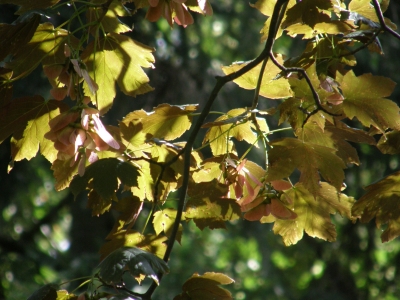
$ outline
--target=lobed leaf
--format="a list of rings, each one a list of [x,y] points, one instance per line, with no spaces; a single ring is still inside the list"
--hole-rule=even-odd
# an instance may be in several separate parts
[[[213,181],[189,185],[188,194],[189,198],[187,202],[184,217],[188,220],[193,219],[197,227],[203,230],[206,226],[211,229],[220,228],[225,228],[225,221],[238,219],[241,215],[241,209],[235,199],[223,198],[228,193],[228,186],[218,183],[215,179]]]
[[[277,76],[281,71],[270,59],[265,68],[264,72],[262,76],[262,82],[260,86],[260,95],[270,99],[279,99],[286,98],[292,96],[292,92],[288,81],[286,78]],[[255,89],[257,85],[258,80],[260,73],[262,62],[255,67],[238,78],[233,81],[244,89]],[[223,72],[227,75],[236,72],[241,69],[249,63],[247,62],[243,63],[235,63],[229,66],[222,67]],[[276,60],[281,64],[283,64],[283,60],[282,55],[276,53]]]
[[[352,216],[360,218],[361,222],[366,223],[370,221],[374,218],[378,228],[387,223],[387,226],[381,235],[382,242],[388,242],[400,235],[400,170],[394,173],[373,184],[366,187],[367,192],[355,204],[352,209]]]
[[[211,300],[215,299],[222,300],[229,300],[233,299],[232,294],[227,290],[219,286],[233,283],[235,281],[223,273],[206,272],[203,276],[196,273],[192,275],[192,277],[187,280],[182,287],[183,292],[181,294],[174,297],[174,300]]]
[[[175,222],[177,211],[174,209],[170,208],[166,208],[166,209],[161,210],[154,213],[153,226],[156,233],[158,235],[163,232],[164,232],[167,237],[170,238],[172,230],[173,227]],[[180,244],[181,242],[182,233],[183,229],[182,224],[179,224],[178,235],[177,233],[176,239]]]
[[[338,79],[345,99],[343,102],[343,111],[349,119],[357,118],[364,126],[368,127],[372,126],[374,127],[383,133],[389,128],[400,130],[399,108],[395,102],[384,98],[390,95],[395,87],[395,83],[388,78],[380,76],[374,76],[370,74],[366,74],[356,77],[353,71],[350,70],[346,75]]]
[[[116,89],[115,84],[116,82],[123,93],[130,96],[134,96],[154,90],[148,84],[149,79],[142,69],[143,67],[147,68],[153,66],[154,58],[152,54],[153,49],[128,37],[111,32],[104,37],[89,44],[81,56],[87,67],[89,76],[92,77],[99,87],[94,98],[101,115],[107,112],[111,107],[116,94]],[[91,95],[92,93],[88,84],[84,81],[84,89],[86,94]]]
[[[139,174],[138,168],[130,163],[121,161],[115,158],[104,158],[106,159],[101,159],[93,163],[87,167],[84,176],[76,176],[72,181],[70,185],[71,192],[76,196],[81,192],[88,188],[90,182],[90,189],[95,190],[101,198],[105,201],[113,198],[120,182],[125,185],[130,186],[136,185]]]
[[[310,193],[316,196],[320,188],[320,174],[324,179],[330,183],[339,191],[340,191],[344,177],[343,169],[347,167],[342,160],[335,154],[336,150],[328,147],[306,142],[292,138],[281,138],[270,143],[272,149],[268,152],[269,160],[269,166],[267,172],[266,181],[271,181],[289,177],[296,168],[301,172],[299,180]]]
[[[135,139],[137,135],[141,135],[146,134],[146,139],[155,138],[168,140],[173,140],[179,137],[191,127],[192,118],[190,114],[197,110],[198,105],[192,105],[176,106],[168,104],[159,104],[153,111],[148,113],[143,110],[135,111],[128,114],[121,123],[125,126],[123,132],[124,137],[128,137],[129,141]]]
[[[50,130],[49,121],[61,112],[66,110],[67,106],[59,101],[51,100],[46,102],[41,96],[32,96],[30,97],[24,97],[15,99],[5,104],[0,110],[0,143],[12,134],[11,145],[11,155],[13,160],[18,161],[25,159],[29,160],[35,156],[39,150],[42,155],[52,163],[57,157],[57,150],[53,147],[53,142],[43,136]]]
[[[297,214],[297,218],[293,220],[286,220],[276,219],[273,228],[274,233],[281,235],[284,243],[287,246],[295,244],[302,239],[304,230],[310,237],[317,237],[330,242],[335,241],[337,234],[335,228],[330,219],[330,215],[338,212],[342,216],[352,220],[351,209],[355,199],[338,192],[334,187],[324,182],[322,182],[315,196],[308,191],[303,184],[299,183],[292,189],[285,192],[286,196],[291,199],[293,203],[287,206]],[[261,218],[261,222],[271,222],[271,217]]]

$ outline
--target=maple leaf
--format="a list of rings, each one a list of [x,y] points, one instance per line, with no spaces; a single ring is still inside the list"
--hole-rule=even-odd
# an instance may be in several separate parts
[[[12,153],[11,154],[13,160],[18,161],[25,159],[29,160],[35,156],[40,148],[40,153],[44,156],[51,162],[55,161],[57,154],[57,150],[53,148],[53,143],[44,137],[45,133],[50,130],[49,121],[61,112],[67,109],[66,105],[57,101],[51,100],[46,102],[41,96],[34,96],[30,97],[25,97],[14,99],[3,106],[0,110],[0,144],[9,136],[12,135],[11,144]]]
[[[128,186],[133,186],[137,184],[137,178],[139,174],[138,168],[130,163],[121,161],[115,158],[106,158],[97,161],[88,166],[83,176],[76,176],[72,181],[70,185],[71,192],[76,196],[88,187],[90,182],[92,189],[96,191],[103,200],[113,199],[115,193],[119,186],[119,182]]]
[[[153,234],[144,235],[136,231],[132,230],[123,231],[113,234],[105,244],[101,248],[99,252],[101,256],[100,259],[102,260],[108,255],[117,249],[125,246],[128,247],[137,247],[147,251],[156,255],[160,258],[164,257],[166,246],[165,242],[168,238],[164,236],[157,236]]]
[[[352,209],[352,216],[360,218],[361,222],[366,223],[375,218],[375,221],[378,228],[387,223],[387,226],[381,235],[382,242],[387,242],[399,236],[400,236],[400,170],[394,173],[373,184],[366,187],[367,193],[360,198],[354,205]]]
[[[225,221],[238,219],[241,215],[241,210],[235,199],[222,198],[228,193],[228,187],[214,180],[208,183],[190,184],[188,191],[189,198],[187,202],[184,216],[187,221],[193,219],[197,227],[203,230],[206,226],[211,229],[220,228],[225,228],[224,220]]]
[[[371,0],[353,0],[349,3],[348,7],[349,11],[355,12],[375,22],[379,22],[379,20],[377,16],[374,8],[371,4]]]
[[[301,129],[297,129],[296,134],[300,140],[307,142],[316,144],[334,149],[337,151],[337,155],[346,163],[353,163],[359,165],[360,163],[356,149],[347,142],[348,141],[360,143],[366,143],[372,145],[376,145],[375,139],[366,132],[362,130],[350,127],[340,121],[336,121],[334,125],[329,123],[323,129],[315,123],[309,122]]]
[[[310,193],[316,196],[320,188],[320,174],[325,180],[329,182],[339,191],[340,191],[344,177],[343,169],[347,167],[342,160],[335,154],[337,150],[316,144],[306,142],[293,138],[281,138],[270,143],[272,149],[268,151],[269,163],[269,167],[267,171],[266,181],[271,181],[289,177],[296,167],[301,173],[299,181],[310,191]]]
[[[31,72],[41,63],[45,65],[63,64],[66,60],[66,57],[64,53],[64,45],[67,40],[73,45],[78,45],[77,39],[66,30],[62,29],[55,29],[52,23],[43,23],[38,26],[31,40],[26,44],[18,48],[11,61],[6,63],[5,67],[13,70],[13,78],[27,76]],[[36,59],[32,59],[33,56]]]
[[[162,232],[164,232],[167,237],[170,238],[172,230],[173,227],[175,222],[177,211],[174,209],[170,208],[166,208],[166,209],[158,211],[154,213],[153,226],[156,233],[158,235]],[[180,244],[181,242],[182,232],[183,228],[181,223],[179,226],[178,233],[176,237],[176,239]]]
[[[53,174],[55,179],[55,190],[59,191],[64,189],[68,187],[74,176],[78,174],[78,164],[70,163],[72,162],[74,158],[72,157],[67,160],[56,159],[53,163],[51,169],[53,170]]]
[[[230,139],[230,137],[234,137],[239,141],[245,141],[250,144],[254,144],[257,140],[257,136],[253,130],[255,125],[248,121],[246,115],[247,115],[246,110],[242,108],[239,108],[228,111],[227,114],[217,118],[214,122],[221,122],[238,116],[243,115],[243,119],[235,123],[239,124],[231,124],[212,126],[207,132],[204,138],[203,143],[204,145],[209,140],[212,152],[214,156],[225,154],[232,151],[233,147],[233,143]]]
[[[81,57],[87,67],[89,75],[97,84],[100,87],[94,98],[101,115],[108,111],[111,107],[116,94],[116,89],[115,84],[116,82],[123,93],[130,96],[134,96],[154,90],[148,84],[149,79],[142,69],[142,67],[148,68],[153,66],[154,58],[152,54],[153,49],[138,42],[128,37],[111,32],[104,37],[89,44],[82,54]],[[87,94],[91,94],[90,88],[85,81],[84,89]]]
[[[131,31],[131,28],[126,25],[119,20],[118,16],[131,16],[131,13],[124,6],[120,1],[113,0],[105,13],[103,7],[89,7],[87,11],[87,15],[88,23],[92,23],[98,22],[100,16],[102,16],[100,23],[90,28],[89,31],[95,36],[97,28],[101,25],[102,29],[107,33],[109,32],[120,33]]]
[[[343,95],[345,99],[343,102],[343,111],[349,119],[357,118],[364,126],[368,127],[373,126],[383,133],[389,128],[400,130],[399,108],[395,102],[384,98],[390,95],[395,87],[395,83],[388,78],[380,76],[374,76],[370,74],[366,74],[356,77],[353,71],[351,69],[347,74],[342,77],[338,76],[337,80],[340,84]]]
[[[0,0],[0,4],[5,4],[7,3],[20,6],[18,10],[15,14],[21,15],[26,12],[32,10],[44,9],[52,6],[59,2],[61,0],[37,0],[33,1],[29,0]]]
[[[183,300],[196,299],[211,300],[215,299],[224,300],[232,300],[233,298],[231,293],[227,290],[218,285],[225,285],[234,283],[233,279],[222,273],[207,272],[203,274],[205,275],[194,274],[183,284],[182,289],[183,292],[181,294],[174,297],[174,300]]]
[[[284,244],[287,246],[295,244],[302,239],[304,230],[310,237],[317,237],[330,242],[335,241],[337,235],[334,224],[331,221],[330,215],[338,212],[341,216],[350,219],[354,219],[351,215],[351,208],[354,202],[354,199],[338,192],[334,187],[324,182],[322,182],[315,196],[306,189],[303,184],[297,183],[293,189],[288,190],[285,194],[291,199],[293,203],[287,206],[297,214],[297,218],[293,220],[286,220],[276,219],[273,228],[274,233],[282,236]],[[260,222],[271,222],[271,217],[263,217]]]
[[[198,105],[192,105],[176,106],[168,104],[159,104],[153,111],[148,113],[143,110],[134,111],[130,113],[124,118],[122,122],[125,126],[122,134],[130,141],[136,138],[136,136],[146,134],[148,140],[152,137],[167,140],[173,140],[179,137],[191,127],[192,118],[190,114],[197,110]],[[139,128],[135,128],[135,126],[139,126]]]
[[[286,98],[292,96],[292,93],[287,79],[283,77],[277,78],[277,75],[282,71],[270,60],[266,64],[265,70],[262,76],[262,82],[260,86],[260,95],[270,99],[279,99]],[[243,75],[234,80],[234,82],[244,89],[255,89],[257,85],[258,80],[260,73],[262,62],[255,67],[250,70]],[[223,66],[222,68],[223,72],[227,75],[236,72],[241,69],[249,63],[247,62],[243,63],[235,63],[229,66]],[[282,55],[276,53],[275,57],[277,61],[281,64],[283,64],[283,60]]]

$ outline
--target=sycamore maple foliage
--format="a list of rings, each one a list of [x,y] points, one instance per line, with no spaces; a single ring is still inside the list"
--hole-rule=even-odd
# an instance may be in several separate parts
[[[38,1],[16,0],[0,0],[0,4],[6,3],[18,5],[20,18],[12,24],[0,24],[0,58],[3,62],[0,71],[0,143],[11,136],[11,170],[15,161],[32,158],[39,152],[52,164],[57,190],[68,188],[76,195],[88,190],[88,205],[95,217],[114,209],[119,215],[100,252],[103,259],[87,293],[78,296],[59,289],[59,285],[47,285],[33,294],[29,299],[97,299],[106,295],[112,299],[150,299],[163,274],[168,272],[167,263],[175,241],[181,242],[183,223],[192,221],[200,228],[225,228],[225,222],[242,218],[263,223],[274,223],[273,231],[282,236],[285,245],[296,244],[304,233],[328,241],[336,240],[336,231],[330,215],[338,213],[345,218],[367,222],[375,218],[378,227],[388,224],[382,235],[382,241],[388,241],[400,235],[400,216],[399,171],[366,188],[366,194],[357,201],[343,192],[346,166],[361,164],[352,142],[376,146],[385,154],[398,154],[400,150],[400,118],[397,104],[388,99],[396,85],[390,79],[370,74],[356,76],[351,68],[356,64],[355,52],[368,50],[383,54],[378,35],[386,30],[399,40],[395,24],[381,15],[389,6],[389,0],[320,1],[316,0],[260,0],[250,5],[268,17],[261,31],[261,40],[266,43],[264,51],[254,60],[221,67],[226,76],[218,77],[215,87],[200,114],[198,105],[161,104],[149,112],[142,110],[129,112],[117,127],[104,125],[101,117],[107,113],[116,100],[117,87],[125,94],[133,97],[153,91],[144,68],[152,68],[154,62],[153,49],[125,35],[131,29],[119,20],[119,16],[130,16],[140,9],[147,10],[146,18],[152,22],[164,17],[170,26],[181,25],[185,27],[194,22],[192,12],[212,16],[212,8],[208,0],[136,0],[130,1],[108,0],[72,1],[44,0]],[[218,286],[234,281],[223,274],[207,273],[203,275],[194,274],[183,286],[183,292],[174,299],[227,299],[232,299],[231,293]],[[212,122],[204,122],[223,85],[232,80],[241,88],[255,91],[252,107],[243,107],[237,100],[237,108],[224,112]],[[29,74],[39,66],[51,84],[51,100],[35,94],[13,100],[12,93],[13,83]],[[283,34],[293,37],[300,35],[308,43],[298,58],[272,52],[273,42]],[[122,275],[126,268],[139,282],[147,276],[155,282],[145,294],[136,294],[124,287]],[[37,10],[54,15],[63,5],[68,5],[73,12],[64,24],[44,23]],[[135,228],[135,221],[145,205],[151,208],[144,228]],[[201,149],[193,149],[194,140],[198,137],[200,128],[207,128]],[[258,147],[266,154],[251,162],[247,156],[252,147]],[[292,131],[292,137],[276,138],[273,133],[282,130],[282,124]],[[276,108],[263,111],[258,109],[258,101],[273,101]],[[178,190],[178,205],[167,202],[169,194]],[[247,149],[239,153],[234,145],[237,140],[248,144]],[[190,131],[188,142],[176,142],[186,131]],[[200,150],[210,146],[212,157],[205,157]],[[78,19],[81,27],[72,29],[71,23]],[[348,120],[358,121],[358,128],[350,127]],[[132,1],[136,10],[130,10],[124,5]],[[271,129],[272,119],[278,118],[278,126]],[[114,286],[114,294],[101,289]],[[68,98],[74,101],[73,107],[66,104]]]

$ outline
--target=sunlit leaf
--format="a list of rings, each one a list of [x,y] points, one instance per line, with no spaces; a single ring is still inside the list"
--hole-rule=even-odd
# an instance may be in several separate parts
[[[141,275],[151,278],[158,284],[159,283],[158,274],[160,272],[164,274],[169,272],[169,267],[164,261],[153,254],[135,247],[123,247],[114,251],[105,258],[99,265],[99,275],[102,280],[109,284],[117,284],[122,282],[122,276],[125,270],[129,270],[130,274],[135,277],[139,277]]]
[[[186,205],[185,216],[186,220],[193,220],[197,226],[202,230],[207,226],[211,229],[220,228],[225,228],[225,221],[238,219],[241,215],[241,210],[235,199],[223,198],[228,193],[228,186],[221,184],[214,180],[206,183],[191,184],[188,190],[188,194],[189,198]]]
[[[239,121],[234,124],[228,124],[224,125],[212,126],[207,132],[204,138],[203,143],[209,142],[212,151],[215,156],[228,153],[233,149],[233,142],[229,139],[233,137],[239,141],[245,141],[250,144],[254,144],[257,140],[257,136],[254,131],[254,125],[247,119],[246,114],[246,110],[242,108],[239,108],[228,111],[227,114],[217,118],[215,121],[217,122],[229,119],[238,116],[243,115],[243,120]]]
[[[281,235],[286,246],[295,244],[302,239],[304,230],[310,237],[315,237],[332,242],[336,240],[337,235],[334,224],[332,224],[330,215],[338,213],[345,218],[352,219],[351,212],[351,208],[354,202],[354,199],[338,192],[332,185],[322,182],[316,196],[312,194],[301,184],[296,184],[295,188],[288,190],[287,195],[293,202],[289,207],[297,214],[297,218],[293,220],[284,220],[276,219],[273,229],[274,233]]]
[[[352,212],[353,216],[360,217],[361,222],[366,223],[375,218],[376,225],[379,229],[382,225],[388,224],[381,235],[382,242],[387,242],[399,236],[400,236],[400,172],[398,171],[373,184],[366,187],[367,193],[358,200],[353,207]]]
[[[122,247],[137,247],[154,254],[161,258],[163,257],[165,253],[167,237],[163,236],[157,236],[153,234],[143,235],[140,233],[133,230],[129,230],[127,231],[122,231],[114,234],[108,237],[108,241],[102,246],[100,250],[101,258],[102,259],[114,251]]]
[[[351,119],[355,117],[366,127],[373,126],[382,132],[389,128],[396,129],[400,129],[399,108],[395,102],[384,98],[390,95],[395,87],[395,83],[388,78],[380,76],[374,76],[370,74],[366,74],[356,77],[353,71],[350,70],[343,78],[339,80],[342,91],[345,98],[343,102],[343,110],[347,117]]]
[[[149,79],[141,68],[148,68],[153,66],[154,58],[152,54],[153,49],[138,42],[126,36],[110,33],[106,36],[89,44],[82,54],[82,58],[86,65],[90,76],[97,84],[99,88],[94,98],[101,115],[108,111],[111,107],[116,94],[116,82],[124,94],[134,96],[152,91],[152,89],[148,84]],[[90,95],[92,94],[86,81],[84,85],[85,92]]]
[[[55,300],[78,300],[78,297],[70,292],[69,294],[67,290],[58,290],[57,293],[57,299]]]
[[[101,25],[102,29],[107,33],[109,32],[120,33],[131,31],[131,28],[126,25],[119,20],[118,16],[130,16],[130,13],[124,6],[121,2],[115,0],[111,2],[105,13],[103,7],[89,7],[87,11],[87,16],[89,24],[90,23],[99,21],[99,16],[101,19],[100,24],[93,26],[97,29]],[[90,30],[95,36],[96,31],[91,28]]]
[[[164,232],[166,236],[170,238],[173,226],[175,222],[177,212],[175,209],[167,208],[166,209],[158,211],[154,213],[153,226],[156,233],[158,235],[162,232]],[[180,244],[181,240],[182,232],[183,228],[181,224],[180,223],[178,233],[176,237],[176,239]]]
[[[317,195],[320,188],[320,174],[324,179],[330,183],[339,191],[340,191],[344,177],[343,169],[347,167],[342,160],[335,154],[335,149],[311,143],[305,142],[292,138],[283,138],[271,142],[272,149],[268,152],[269,162],[269,166],[267,173],[266,181],[276,180],[289,177],[296,168],[301,172],[299,181],[303,183],[304,187],[308,189],[312,195]]]
[[[277,99],[286,98],[292,96],[292,93],[287,79],[283,77],[277,78],[277,75],[282,71],[270,60],[269,60],[264,71],[262,81],[260,88],[260,95],[272,99]],[[257,85],[258,80],[260,73],[262,62],[248,72],[233,81],[244,89],[255,89]],[[230,74],[237,71],[241,69],[248,64],[247,62],[245,63],[235,63],[230,66],[221,67],[225,74]],[[277,54],[276,59],[279,63],[283,64],[282,54]]]
[[[376,145],[375,139],[366,132],[362,130],[350,127],[340,121],[336,121],[334,125],[328,123],[322,130],[317,124],[309,122],[301,129],[297,130],[296,132],[300,140],[307,142],[316,144],[334,149],[337,151],[337,155],[346,163],[353,163],[359,165],[360,163],[356,149],[347,142],[348,141],[352,142],[365,143],[372,145]]]
[[[119,186],[119,183],[129,186],[133,186],[137,184],[137,178],[139,174],[138,168],[130,163],[121,161],[115,158],[107,158],[96,161],[87,167],[84,176],[76,176],[70,184],[71,192],[76,196],[89,187],[89,181],[92,187],[100,196],[104,200],[112,199]]]
[[[197,110],[197,105],[192,105],[176,106],[168,104],[160,104],[153,111],[148,113],[143,110],[135,111],[128,114],[121,123],[125,124],[124,135],[128,137],[133,136],[128,140],[132,140],[137,134],[148,134],[147,139],[152,137],[167,140],[173,140],[179,137],[190,128],[192,118],[190,114]],[[140,131],[134,127],[131,127],[131,123],[136,126],[141,125]],[[133,130],[132,134],[130,130]]]
[[[203,276],[196,273],[183,284],[182,288],[183,292],[181,294],[174,297],[174,300],[211,300],[215,299],[222,300],[229,300],[233,299],[232,294],[227,290],[219,286],[224,285],[235,283],[233,279],[222,273],[206,272]]]
[[[4,141],[8,136],[12,135],[11,145],[12,149],[12,159],[18,161],[25,159],[29,160],[37,154],[38,150],[51,162],[55,160],[57,155],[57,151],[53,146],[53,142],[43,137],[50,130],[49,121],[62,111],[66,110],[66,105],[57,101],[51,100],[46,102],[41,96],[34,96],[15,99],[0,108],[0,143]]]
[[[356,12],[365,17],[375,22],[379,22],[379,21],[374,8],[372,5],[370,0],[353,0],[348,4],[348,9],[353,12]]]
[[[18,48],[11,62],[5,64],[6,67],[13,70],[13,77],[26,76],[36,68],[41,62],[45,65],[61,64],[65,62],[66,58],[64,52],[64,45],[67,41],[75,44],[77,40],[64,29],[55,29],[52,23],[43,23],[38,26],[31,40],[26,44]],[[32,59],[33,56],[36,59]]]

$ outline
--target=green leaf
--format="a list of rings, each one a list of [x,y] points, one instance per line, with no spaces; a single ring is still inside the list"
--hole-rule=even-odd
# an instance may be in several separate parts
[[[57,298],[57,291],[59,287],[57,284],[47,284],[34,292],[27,300],[56,300]]]
[[[384,98],[390,95],[395,87],[395,83],[390,79],[380,76],[374,76],[370,74],[366,74],[356,77],[353,71],[350,70],[346,75],[341,78],[337,78],[345,98],[343,102],[343,111],[349,119],[353,119],[355,116],[365,127],[373,126],[383,133],[389,128],[400,130],[399,108],[395,102]]]
[[[165,236],[157,236],[153,234],[143,235],[140,233],[133,230],[122,230],[122,231],[111,235],[107,237],[108,242],[103,245],[99,251],[101,255],[101,259],[103,259],[108,255],[114,251],[122,247],[138,247],[154,254],[161,258],[165,255],[166,245],[165,243],[167,239]]]
[[[130,163],[121,161],[115,158],[108,158],[104,159],[101,159],[93,163],[87,167],[84,176],[76,176],[72,181],[70,185],[71,192],[76,196],[81,192],[88,188],[89,186],[99,194],[101,198],[105,200],[112,199],[119,186],[119,183],[129,186],[133,186],[137,184],[137,178],[139,174],[138,168]]]
[[[292,96],[292,93],[287,79],[283,77],[277,78],[277,75],[282,71],[270,60],[269,60],[264,71],[262,81],[260,88],[260,95],[270,99],[279,99],[286,98]],[[260,73],[262,62],[248,72],[233,81],[244,89],[255,89],[257,85],[258,80]],[[230,74],[236,72],[241,69],[249,63],[247,62],[245,63],[234,63],[233,65],[229,66],[222,67],[223,72],[226,74]],[[276,54],[276,60],[281,64],[283,64],[283,59],[281,54]]]
[[[238,219],[241,215],[241,209],[235,199],[223,198],[228,192],[228,187],[214,180],[210,182],[193,184],[189,185],[188,194],[189,198],[187,202],[184,217],[188,220],[193,219],[197,227],[199,227],[202,231],[206,226],[211,229],[220,228],[225,228],[225,221]]]
[[[343,169],[347,167],[342,160],[335,154],[335,149],[311,143],[305,142],[292,138],[284,138],[273,141],[270,144],[272,148],[268,153],[269,159],[269,166],[267,173],[266,181],[278,180],[289,177],[296,168],[301,172],[299,182],[303,183],[304,187],[308,189],[310,193],[316,196],[320,187],[320,174],[324,179],[330,183],[339,191],[340,191],[344,177]]]
[[[67,160],[63,160],[57,159],[53,162],[51,169],[53,170],[53,174],[55,178],[56,182],[55,183],[55,189],[58,191],[62,190],[68,187],[74,176],[78,174],[78,163],[72,163],[73,158],[75,157],[72,157]]]
[[[135,247],[123,247],[116,250],[107,256],[99,265],[99,275],[102,279],[104,281],[109,284],[117,284],[122,282],[122,276],[125,270],[129,270],[132,276],[137,277],[141,275],[151,278],[159,285],[159,280],[157,274],[160,272],[164,274],[169,272],[169,267],[164,261],[153,254]]]
[[[134,96],[154,90],[148,84],[149,79],[142,69],[142,67],[148,68],[153,66],[154,58],[152,54],[153,49],[138,42],[126,36],[113,33],[109,33],[103,38],[96,40],[89,44],[82,54],[82,59],[86,65],[90,76],[97,84],[100,87],[95,96],[95,102],[102,115],[110,109],[116,94],[116,89],[115,84],[116,82],[123,93],[130,96]],[[91,95],[90,89],[86,81],[84,84],[85,94]]]
[[[337,151],[337,155],[346,163],[353,163],[359,165],[360,163],[356,149],[347,142],[348,141],[362,143],[366,143],[372,145],[376,145],[375,139],[363,130],[352,128],[337,120],[334,125],[329,123],[323,129],[315,123],[308,122],[302,129],[297,129],[296,134],[300,140],[311,143],[316,144],[334,149]]]
[[[293,203],[287,206],[297,214],[297,218],[293,220],[286,220],[276,219],[273,229],[274,233],[282,236],[284,244],[287,246],[295,244],[302,239],[304,230],[310,236],[319,238],[331,242],[336,240],[337,234],[335,228],[331,221],[330,215],[338,212],[341,216],[353,219],[351,215],[351,208],[354,202],[354,199],[338,192],[334,187],[324,182],[322,182],[315,196],[308,191],[302,184],[296,184],[295,188],[288,190],[285,194]],[[260,222],[264,222],[263,217]]]
[[[52,6],[59,2],[61,0],[37,0],[33,1],[29,0],[0,0],[0,4],[12,4],[20,6],[18,10],[15,14],[21,15],[22,14],[26,12],[31,10],[44,9]]]
[[[119,20],[118,16],[131,16],[129,11],[120,1],[113,0],[105,13],[103,7],[89,7],[87,11],[87,15],[88,23],[92,23],[98,22],[100,16],[101,20],[100,24],[94,26],[94,28],[90,28],[91,33],[96,36],[96,31],[101,24],[102,29],[107,33],[111,32],[118,33],[122,33],[126,32],[131,31],[131,28],[126,25]]]
[[[217,118],[214,123],[222,122],[231,118],[243,115],[243,119],[235,124],[231,124],[212,126],[207,132],[204,138],[203,143],[204,144],[209,141],[212,152],[214,156],[221,155],[231,152],[233,148],[233,143],[230,139],[230,137],[234,137],[239,141],[245,141],[250,144],[254,144],[257,140],[257,136],[253,130],[254,126],[247,118],[247,110],[242,108],[239,108],[228,111],[227,114]]]
[[[216,299],[221,300],[229,300],[233,299],[232,294],[227,290],[219,286],[222,285],[232,284],[234,281],[233,279],[222,273],[206,272],[203,276],[196,273],[192,275],[192,277],[187,280],[182,287],[183,292],[181,294],[174,297],[174,300],[184,300],[188,299],[195,300],[212,300]]]
[[[173,140],[179,137],[191,127],[192,118],[190,114],[197,110],[198,105],[192,105],[176,106],[168,104],[159,104],[153,111],[148,113],[143,110],[135,111],[128,114],[121,123],[125,125],[123,132],[124,138],[133,143],[137,135],[147,134],[147,140],[153,137],[155,138],[167,140]]]
[[[173,226],[175,222],[177,211],[174,209],[170,208],[166,208],[166,209],[155,212],[154,215],[153,223],[154,229],[157,235],[158,235],[162,232],[164,232],[167,237],[170,238]],[[176,237],[176,239],[180,244],[181,240],[182,232],[183,228],[181,224],[180,223],[178,233]]]
[[[379,20],[377,16],[374,8],[371,4],[371,0],[353,0],[349,3],[348,7],[349,11],[355,12],[375,22],[379,22]]]
[[[35,156],[40,148],[40,153],[52,162],[56,159],[58,151],[53,147],[53,142],[43,136],[50,130],[49,121],[61,112],[66,110],[67,106],[59,101],[51,100],[46,102],[41,96],[33,96],[14,99],[0,109],[0,143],[4,141],[8,136],[12,135],[11,143],[12,155],[13,160],[18,161],[25,159],[29,160]]]
[[[381,235],[382,242],[387,242],[399,236],[400,236],[400,210],[399,206],[400,200],[400,170],[394,173],[373,184],[366,187],[367,193],[360,198],[355,204],[352,209],[352,215],[361,218],[361,222],[366,223],[375,218],[375,221],[378,228],[387,223],[387,226]]]
[[[13,70],[13,78],[26,76],[36,68],[41,62],[45,65],[62,64],[67,60],[64,53],[64,45],[67,40],[73,44],[76,44],[76,39],[65,30],[63,29],[55,29],[52,23],[43,23],[38,26],[31,40],[26,44],[18,48],[11,62],[6,63],[5,67]]]

